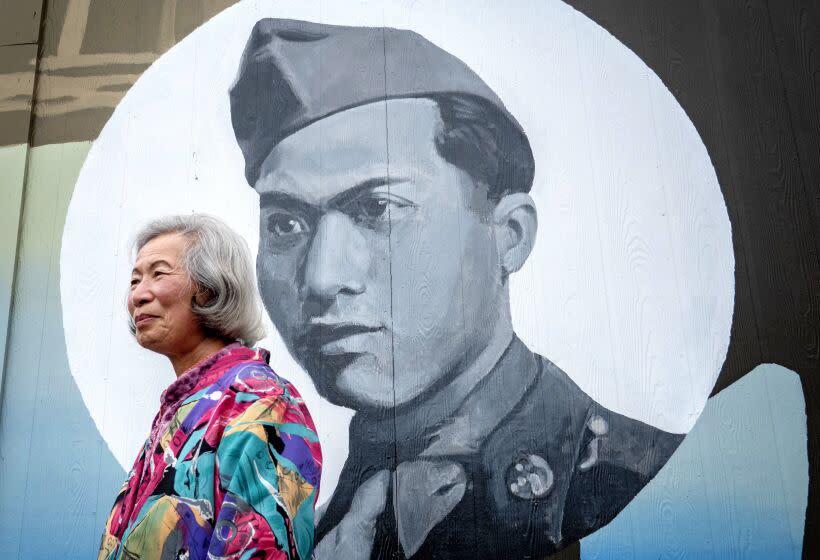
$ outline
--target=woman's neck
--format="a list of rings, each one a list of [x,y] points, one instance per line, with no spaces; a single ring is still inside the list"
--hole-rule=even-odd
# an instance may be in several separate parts
[[[204,338],[195,346],[186,352],[172,356],[168,356],[177,377],[180,376],[201,361],[216,353],[229,344],[225,339],[215,338]]]

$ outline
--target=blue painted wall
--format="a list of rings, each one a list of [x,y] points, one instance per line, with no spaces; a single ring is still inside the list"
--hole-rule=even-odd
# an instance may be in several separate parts
[[[700,419],[670,461],[628,507],[608,526],[582,541],[582,559],[587,560],[644,560],[664,558],[690,559],[796,559],[801,557],[808,484],[808,462],[806,452],[806,411],[799,377],[792,372],[776,365],[762,365],[709,401]]]
[[[58,259],[64,220],[75,179],[90,146],[88,142],[34,147],[25,195],[17,278],[11,322],[0,425],[0,559],[62,558],[77,559],[94,557],[107,511],[125,475],[100,437],[82,401],[67,364],[59,299]],[[586,560],[611,559],[710,558],[776,559],[800,557],[808,482],[805,406],[798,376],[778,366],[761,366],[711,400],[689,437],[652,483],[609,526],[582,541],[582,557]]]

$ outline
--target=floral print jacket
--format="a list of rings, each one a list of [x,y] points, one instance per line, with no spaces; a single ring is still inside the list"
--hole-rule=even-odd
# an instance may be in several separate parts
[[[153,422],[152,429],[113,505],[103,534],[98,559],[288,559],[311,559],[314,541],[314,507],[318,495],[322,460],[320,445],[311,416],[296,389],[268,366],[269,353],[263,349],[250,349],[235,342],[180,376],[162,395],[161,406]]]

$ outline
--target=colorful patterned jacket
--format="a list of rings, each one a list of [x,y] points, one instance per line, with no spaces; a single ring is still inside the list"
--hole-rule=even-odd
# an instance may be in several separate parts
[[[219,558],[242,559],[309,559],[314,543],[314,510],[319,487],[322,459],[320,445],[312,419],[297,390],[268,367],[268,351],[232,344],[179,377],[164,393],[150,433],[113,505],[102,539],[98,559],[194,559]]]

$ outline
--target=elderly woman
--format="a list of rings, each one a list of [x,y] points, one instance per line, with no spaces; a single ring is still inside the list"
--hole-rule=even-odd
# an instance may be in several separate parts
[[[141,347],[168,356],[177,378],[164,392],[148,438],[139,453],[109,515],[101,544],[99,559],[149,558],[164,559],[247,558],[306,559],[312,556],[315,502],[318,495],[322,459],[319,442],[310,414],[295,388],[269,368],[267,350],[250,347],[265,334],[249,252],[245,241],[218,219],[201,215],[162,218],[147,225],[136,237],[136,254],[127,304],[133,334]]]

